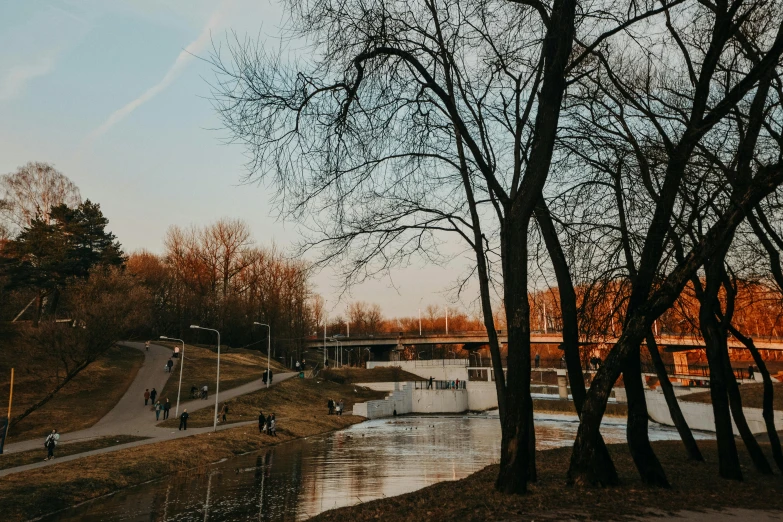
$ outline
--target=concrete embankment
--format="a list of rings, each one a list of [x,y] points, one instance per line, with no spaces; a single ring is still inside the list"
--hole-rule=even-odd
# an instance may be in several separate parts
[[[692,402],[680,398],[679,405],[690,428],[695,430],[715,432],[715,426],[712,405],[708,403]],[[661,424],[674,426],[669,410],[662,392],[658,390],[645,390],[648,412],[650,419]],[[753,434],[766,433],[766,428],[761,409],[757,408],[742,408],[751,431]],[[783,425],[783,412],[775,410],[774,414],[776,427]],[[732,425],[735,436],[740,434],[732,418]]]

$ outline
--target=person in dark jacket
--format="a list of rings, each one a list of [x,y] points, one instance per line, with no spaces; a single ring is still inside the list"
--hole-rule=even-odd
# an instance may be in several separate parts
[[[164,416],[164,420],[168,419],[169,416],[170,404],[168,397],[163,405]]]
[[[258,423],[259,433],[263,433],[265,428],[266,420],[264,415],[262,411],[259,412]]]
[[[144,404],[145,406],[148,405],[148,402],[150,398],[150,394],[149,389],[146,389],[144,393]]]
[[[170,358],[167,362],[166,364],[167,370],[170,374],[173,366],[173,360]]]
[[[189,415],[187,412],[187,409],[184,409],[183,412],[180,417],[180,423],[179,430],[187,430],[187,422]]]
[[[227,415],[229,411],[229,408],[227,404],[224,404],[222,412],[222,422],[225,423],[227,419]]]
[[[266,421],[266,427],[267,433],[268,435],[272,435],[272,425],[273,415],[268,415]]]
[[[151,404],[155,404],[158,393],[154,387],[153,388],[150,393]]]

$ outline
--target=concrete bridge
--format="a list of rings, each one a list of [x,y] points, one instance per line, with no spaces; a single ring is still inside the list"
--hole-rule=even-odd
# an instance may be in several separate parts
[[[477,347],[488,344],[488,337],[486,332],[458,332],[450,334],[429,334],[419,335],[407,333],[390,334],[386,333],[366,336],[339,336],[327,337],[326,346],[334,346],[335,342],[329,339],[337,340],[343,348],[370,348],[377,347],[386,349],[403,346],[432,345],[436,344],[447,345],[465,345]],[[656,337],[659,346],[664,347],[669,351],[679,351],[697,349],[706,347],[702,338],[693,336],[680,336],[663,334]],[[562,335],[558,333],[532,333],[531,338],[531,344],[543,344],[556,345],[562,343]],[[754,338],[755,346],[760,350],[770,350],[783,351],[783,338]],[[581,341],[581,345],[611,345],[616,344],[618,337]],[[323,338],[310,338],[305,341],[305,347],[315,349],[323,347],[325,342]],[[745,349],[744,345],[731,336],[728,341],[728,347],[734,349]],[[501,330],[498,334],[499,340],[502,344],[507,344],[507,334]]]

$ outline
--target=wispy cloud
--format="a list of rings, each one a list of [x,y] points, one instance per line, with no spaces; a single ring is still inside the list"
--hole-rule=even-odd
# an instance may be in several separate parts
[[[148,89],[138,97],[112,113],[102,124],[87,136],[84,144],[89,144],[104,134],[142,105],[152,99],[167,88],[177,79],[194,56],[203,50],[211,40],[211,32],[219,26],[225,17],[227,7],[231,0],[224,0],[213,13],[197,38],[187,45],[179,54],[162,79],[156,84]]]
[[[56,52],[51,52],[43,55],[33,62],[16,65],[10,68],[6,74],[0,78],[0,101],[4,101],[12,99],[19,95],[23,90],[28,82],[32,79],[46,75],[53,69],[55,61]]]

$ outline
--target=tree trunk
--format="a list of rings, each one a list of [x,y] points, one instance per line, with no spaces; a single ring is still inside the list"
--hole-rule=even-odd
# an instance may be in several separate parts
[[[775,426],[773,402],[774,398],[774,390],[770,375],[765,363],[754,343],[752,339],[745,336],[734,327],[730,325],[729,328],[733,335],[743,343],[750,352],[762,376],[763,384],[763,398],[762,413],[764,420],[774,459],[779,469],[783,472],[783,452],[781,449],[780,440]]]
[[[535,208],[535,216],[545,242],[555,273],[558,285],[563,326],[563,347],[573,400],[577,415],[581,418],[586,393],[579,349],[579,342],[577,304],[576,295],[568,264],[550,214],[542,198]],[[599,433],[596,457],[605,473],[609,484],[614,485],[619,482],[616,469],[603,439]]]
[[[705,341],[707,358],[710,372],[710,392],[715,422],[719,462],[719,473],[721,477],[733,480],[739,480],[743,479],[733,432],[729,407],[726,381],[726,373],[721,355],[722,346],[726,341],[724,336],[722,344],[719,324],[711,304],[706,301],[710,298],[706,295],[702,300],[700,308],[700,327]]]
[[[731,363],[727,348],[722,354],[727,384],[730,408],[732,416],[748,452],[757,470],[763,474],[772,474],[772,469],[763,452],[757,440],[748,425],[742,407],[742,403],[738,385],[731,366]]]
[[[630,352],[623,365],[623,376],[628,402],[627,439],[631,454],[642,480],[645,484],[669,488],[670,486],[664,471],[650,444],[648,432],[648,415],[640,364],[640,349],[637,347]]]
[[[495,485],[497,490],[510,494],[522,494],[526,492],[528,477],[535,477],[535,453],[531,452],[530,441],[532,426],[532,398],[530,394],[530,350],[529,303],[527,297],[527,225],[512,208],[501,231],[501,239],[504,275],[504,297],[507,317],[508,347],[506,386],[506,414],[501,423],[502,431],[500,469]]]
[[[36,301],[36,305],[35,314],[33,320],[33,327],[39,327],[40,321],[42,315],[44,294],[43,291],[39,290],[37,296]]]
[[[656,370],[665,399],[672,419],[676,427],[690,459],[697,461],[704,461],[703,457],[694,438],[691,430],[682,412],[678,402],[654,337],[652,331],[649,331],[647,335],[647,347]]]

